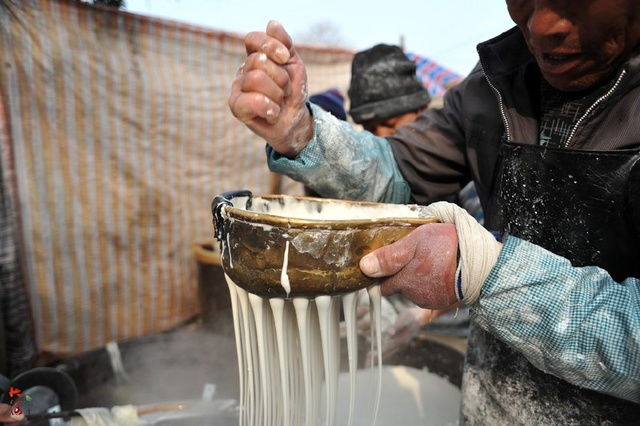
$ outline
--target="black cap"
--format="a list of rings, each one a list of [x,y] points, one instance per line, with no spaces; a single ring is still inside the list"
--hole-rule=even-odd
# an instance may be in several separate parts
[[[349,113],[355,123],[361,123],[373,120],[383,120],[426,107],[430,103],[431,99],[428,91],[416,75],[416,64],[406,56],[400,47],[392,45],[379,44],[369,49],[359,52],[353,57],[350,86],[348,93],[350,100],[350,108]]]

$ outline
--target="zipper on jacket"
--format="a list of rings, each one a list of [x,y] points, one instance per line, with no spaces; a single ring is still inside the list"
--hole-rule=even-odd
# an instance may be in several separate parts
[[[578,127],[586,118],[598,105],[606,100],[616,91],[626,74],[626,70],[622,68],[622,70],[613,86],[603,95],[595,101],[579,119],[573,127],[564,145],[564,148],[568,147],[573,138],[574,137]],[[482,59],[482,55],[479,55],[481,68],[487,82],[495,94],[499,104],[500,112],[508,141],[511,140],[510,129],[505,110],[502,96],[485,71],[484,65]]]
[[[567,148],[575,135],[577,129],[582,123],[585,119],[598,105],[606,100],[616,91],[625,75],[627,70],[623,69],[617,79],[613,86],[603,95],[596,100],[585,112],[578,120],[573,127],[564,145],[564,148]]]
[[[482,60],[482,56],[480,54],[480,63],[483,73],[488,84],[495,94],[497,98],[499,104],[500,114],[505,128],[505,132],[507,141],[511,140],[509,123],[508,122],[505,110],[504,105],[503,99],[501,94],[496,87],[492,82],[489,77],[485,71],[484,65]]]

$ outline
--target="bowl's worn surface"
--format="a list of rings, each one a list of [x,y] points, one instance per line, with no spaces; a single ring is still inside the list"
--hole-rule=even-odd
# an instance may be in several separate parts
[[[397,241],[422,224],[437,222],[434,217],[422,217],[418,206],[402,206],[374,203],[353,202],[305,197],[265,196],[249,198],[247,203],[241,201],[238,207],[231,204],[216,206],[214,200],[214,211],[218,208],[221,221],[216,221],[216,234],[221,243],[222,265],[225,272],[235,284],[254,294],[264,297],[315,297],[321,295],[335,295],[350,292],[376,284],[376,280],[363,275],[358,266],[359,259],[373,250]],[[343,209],[339,220],[330,216],[337,209]],[[286,291],[287,283],[291,291]],[[292,216],[287,216],[289,210]]]

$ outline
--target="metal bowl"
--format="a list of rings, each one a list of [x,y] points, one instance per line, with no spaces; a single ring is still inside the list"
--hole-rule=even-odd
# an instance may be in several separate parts
[[[402,205],[279,195],[253,196],[250,191],[232,191],[216,196],[212,204],[216,237],[220,243],[221,261],[224,272],[234,283],[249,292],[267,298],[310,297],[343,294],[374,285],[378,280],[367,277],[359,270],[358,261],[367,253],[398,240],[420,225],[438,222],[435,218],[428,215],[417,205]]]

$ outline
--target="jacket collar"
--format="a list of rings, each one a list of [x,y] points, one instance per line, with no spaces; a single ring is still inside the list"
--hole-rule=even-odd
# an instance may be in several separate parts
[[[530,52],[519,28],[516,26],[500,35],[478,45],[477,48],[481,64],[485,74],[490,77],[498,77],[513,73],[522,67],[535,62],[533,56]]]

